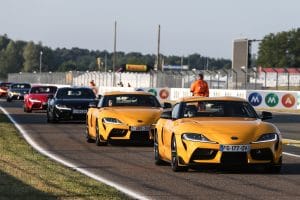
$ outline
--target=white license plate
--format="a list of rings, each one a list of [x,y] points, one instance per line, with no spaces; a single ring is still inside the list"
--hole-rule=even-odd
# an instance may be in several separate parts
[[[150,130],[150,126],[131,126],[131,131],[149,131]]]
[[[220,145],[220,151],[225,152],[249,152],[250,150],[250,145]]]
[[[73,114],[86,114],[87,112],[87,110],[85,110],[73,109]]]

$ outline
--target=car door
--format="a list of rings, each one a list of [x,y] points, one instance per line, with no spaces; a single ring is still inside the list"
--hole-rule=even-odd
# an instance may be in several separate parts
[[[176,120],[178,117],[179,110],[180,108],[180,104],[175,104],[172,111],[172,119],[168,119],[165,123],[163,127],[162,134],[162,139],[164,144],[164,148],[163,153],[164,151],[164,157],[166,157],[169,161],[171,158],[171,144],[172,136],[174,132],[174,125],[176,125]]]

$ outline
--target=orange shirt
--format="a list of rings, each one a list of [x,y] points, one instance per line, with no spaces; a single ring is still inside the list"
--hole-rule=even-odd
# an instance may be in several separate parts
[[[193,96],[201,96],[208,97],[209,95],[209,90],[207,82],[203,80],[196,80],[196,81],[192,83],[190,90],[193,94]]]

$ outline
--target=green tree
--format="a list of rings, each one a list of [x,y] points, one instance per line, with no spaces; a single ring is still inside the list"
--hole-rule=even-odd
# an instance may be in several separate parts
[[[290,67],[300,67],[300,28],[285,32],[281,32],[276,34],[272,33],[265,36],[259,46],[259,50],[258,55],[257,64],[263,67],[273,67],[277,68]]]

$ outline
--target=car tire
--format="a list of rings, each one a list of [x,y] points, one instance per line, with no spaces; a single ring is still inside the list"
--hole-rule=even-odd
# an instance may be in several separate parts
[[[159,153],[159,151],[157,133],[155,133],[154,138],[154,154],[155,164],[157,165],[161,165],[165,162],[162,160],[161,159]]]
[[[7,98],[6,100],[7,102],[11,102],[13,100],[11,98]]]
[[[55,118],[55,117],[53,113],[54,112],[48,111],[47,112],[47,122],[50,123],[55,123],[59,121]]]
[[[100,133],[97,120],[96,121],[96,138],[95,142],[97,146],[106,146],[107,145],[107,141],[102,140],[101,137],[101,133]]]
[[[172,136],[171,147],[171,167],[174,172],[187,171],[188,171],[188,166],[179,166],[179,161],[177,153],[177,146],[175,136]]]
[[[90,137],[88,124],[87,123],[86,128],[85,134],[86,142],[91,143],[95,141],[90,138]]]
[[[32,113],[32,110],[28,108],[24,105],[24,112],[30,113],[31,111]]]

